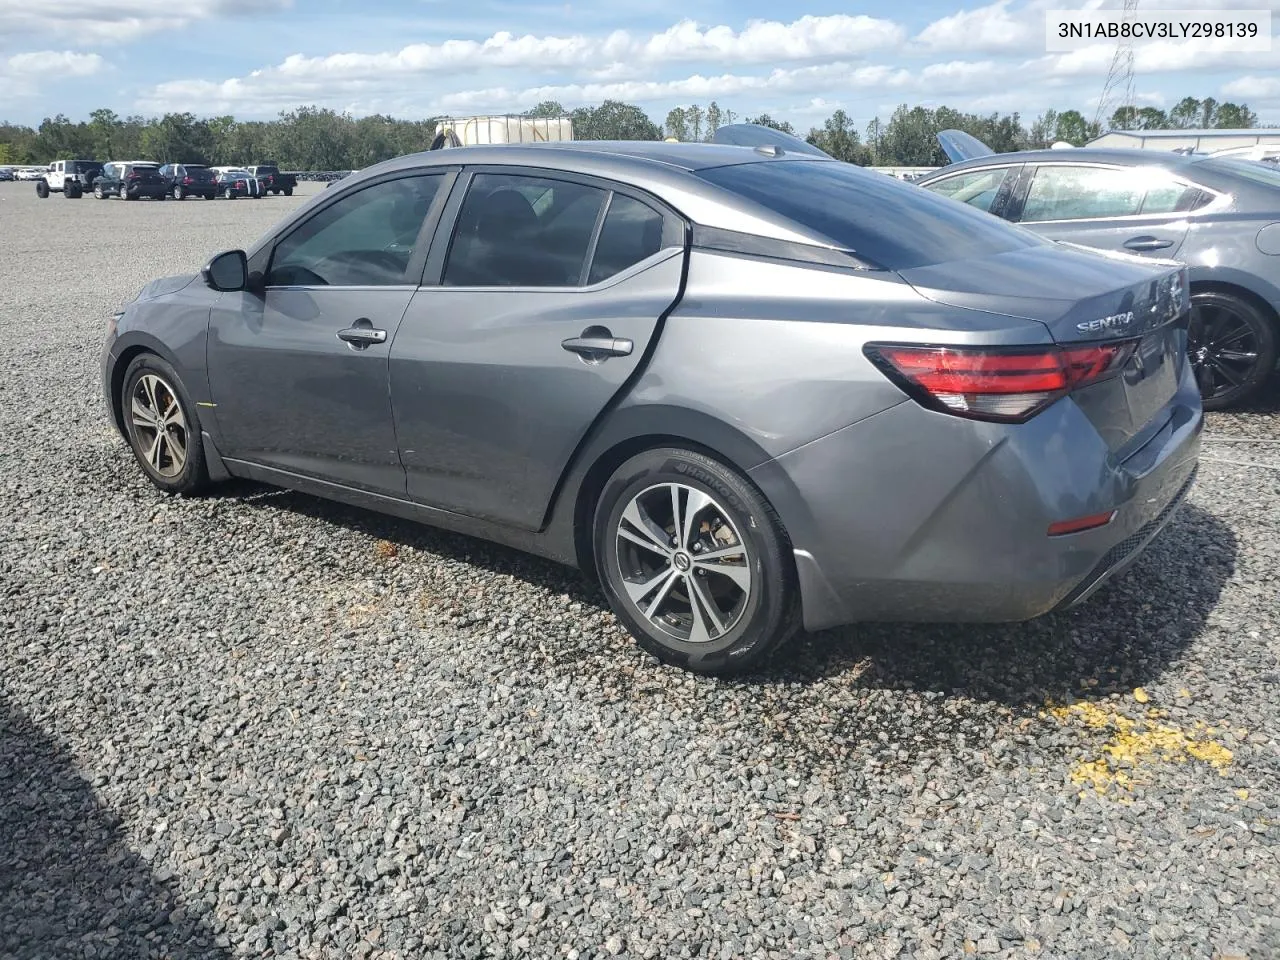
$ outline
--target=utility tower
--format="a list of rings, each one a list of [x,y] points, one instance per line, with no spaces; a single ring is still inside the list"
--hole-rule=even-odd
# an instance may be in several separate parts
[[[1134,51],[1132,38],[1121,37],[1118,41],[1094,118],[1094,125],[1101,131],[1116,109],[1123,106],[1134,106]],[[1137,8],[1139,0],[1124,0],[1124,22],[1129,22]]]

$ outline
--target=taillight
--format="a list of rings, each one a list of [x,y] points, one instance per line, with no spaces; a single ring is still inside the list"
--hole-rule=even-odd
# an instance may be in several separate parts
[[[245,188],[245,181],[241,180],[237,180],[234,185],[238,188]]]
[[[189,176],[186,176],[183,181],[184,185],[189,185],[193,183],[193,178]]]
[[[902,389],[926,407],[974,419],[1007,422],[1024,422],[1072,390],[1100,380],[1124,366],[1136,347],[1136,340],[1080,345],[1025,348],[979,348],[963,346],[927,346],[872,344],[864,348],[868,358]]]

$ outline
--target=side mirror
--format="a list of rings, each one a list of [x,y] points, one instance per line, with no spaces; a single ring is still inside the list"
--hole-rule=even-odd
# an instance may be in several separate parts
[[[215,291],[230,292],[245,290],[248,284],[248,266],[246,253],[240,249],[221,253],[212,258],[202,269],[201,274],[205,283]]]

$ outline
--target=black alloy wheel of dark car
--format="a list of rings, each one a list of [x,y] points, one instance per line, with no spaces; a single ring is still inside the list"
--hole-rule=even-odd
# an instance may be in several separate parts
[[[716,460],[681,448],[660,448],[639,453],[617,468],[601,492],[594,516],[594,550],[598,574],[611,606],[642,647],[662,661],[702,673],[738,673],[754,666],[798,629],[798,605],[789,543],[772,508],[743,477]]]
[[[172,366],[156,354],[142,353],[131,362],[124,376],[120,405],[130,447],[145,473],[155,486],[168,493],[193,494],[209,484],[209,477],[203,451],[198,414]]]
[[[1277,356],[1277,333],[1275,325],[1253,304],[1235,295],[1217,291],[1203,291],[1192,296],[1192,311],[1188,332],[1188,354],[1201,390],[1203,406],[1208,410],[1219,410],[1234,406],[1246,400],[1262,388],[1275,367]]]

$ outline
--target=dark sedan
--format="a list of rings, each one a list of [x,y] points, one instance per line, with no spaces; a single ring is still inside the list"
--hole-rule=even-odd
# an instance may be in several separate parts
[[[1136,149],[1072,149],[976,155],[928,174],[916,184],[1032,229],[1045,237],[1123,253],[1178,259],[1189,266],[1193,309],[1190,331],[1190,353],[1206,409],[1222,409],[1240,404],[1259,392],[1275,368],[1280,337],[1280,169],[1234,157],[1187,156]],[[954,156],[979,142],[957,137],[947,148]]]

